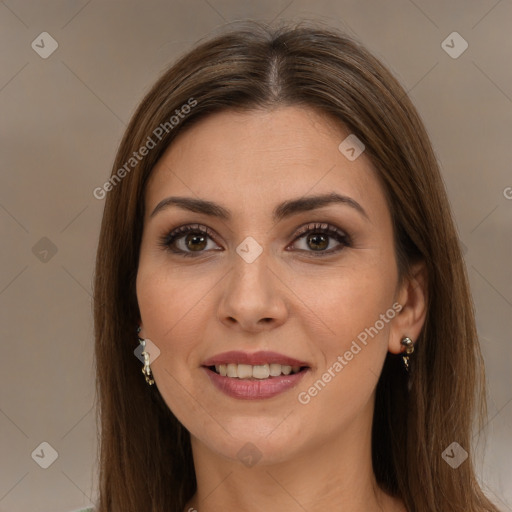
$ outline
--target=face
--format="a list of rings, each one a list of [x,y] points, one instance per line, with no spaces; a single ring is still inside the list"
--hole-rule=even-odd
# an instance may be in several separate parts
[[[178,136],[155,167],[146,189],[146,207],[136,287],[143,336],[150,339],[161,352],[151,365],[156,385],[170,409],[191,434],[194,445],[235,460],[246,443],[256,446],[263,464],[287,460],[369,425],[373,409],[374,390],[387,352],[403,334],[397,327],[399,291],[391,218],[382,187],[365,153],[350,161],[337,147],[351,133],[311,109],[282,107],[272,111],[224,112],[209,116]],[[207,207],[191,203],[171,203],[169,197],[208,201]],[[336,201],[307,201],[308,197],[332,195],[342,198]]]

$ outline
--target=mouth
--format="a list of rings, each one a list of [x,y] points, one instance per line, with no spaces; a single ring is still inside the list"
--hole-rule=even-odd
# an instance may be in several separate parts
[[[275,352],[267,351],[261,351],[253,353],[242,351],[230,351],[219,354],[210,358],[203,362],[202,366],[209,372],[213,373],[221,377],[227,377],[228,379],[251,380],[270,380],[298,374],[310,369],[309,362],[299,360],[289,356]]]
[[[240,363],[228,363],[223,356],[223,361],[214,361],[210,360],[201,367],[215,388],[229,397],[240,400],[257,400],[268,399],[280,395],[297,387],[302,380],[312,370],[310,366],[303,364],[298,365],[299,361],[279,356],[281,363],[273,362],[263,363],[260,355],[256,356],[252,355],[241,358],[246,362]],[[246,359],[252,359],[253,364],[248,364]],[[283,364],[292,362],[295,364]]]
[[[294,366],[275,363],[268,363],[256,365],[229,363],[215,365],[205,366],[206,369],[223,377],[244,380],[261,380],[274,379],[279,377],[297,374],[308,370],[309,366],[302,366],[296,365]]]

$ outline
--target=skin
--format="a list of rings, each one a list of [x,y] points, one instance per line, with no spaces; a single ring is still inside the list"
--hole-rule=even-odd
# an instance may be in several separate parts
[[[167,405],[190,432],[198,489],[184,510],[315,511],[325,510],[368,511],[405,511],[403,504],[378,488],[372,468],[371,434],[375,389],[387,352],[401,353],[400,341],[405,335],[416,341],[425,320],[425,266],[415,265],[412,277],[399,286],[390,210],[372,165],[364,153],[351,162],[337,148],[349,131],[311,109],[287,106],[268,111],[223,112],[212,115],[180,134],[156,165],[146,190],[146,207],[137,280],[137,295],[141,316],[142,335],[157,345],[161,354],[151,365],[155,382]],[[227,350],[271,350],[308,362],[311,369],[298,386],[268,400],[242,400],[229,397],[214,388],[201,366],[206,359]],[[374,324],[396,302],[403,307],[321,391],[306,404],[299,403],[298,394],[309,389],[365,329]],[[333,204],[274,222],[271,215],[275,205],[286,200],[333,191],[351,197],[365,209],[368,219],[347,204]],[[187,258],[164,249],[158,241],[172,229],[188,224],[208,226],[216,236],[199,252],[183,238],[174,245],[194,255]],[[229,222],[172,206],[150,217],[155,205],[168,196],[198,197],[219,203],[234,214]],[[315,258],[315,242],[293,236],[301,226],[317,222],[327,223],[350,235],[350,245],[345,246],[330,236],[327,249],[343,248],[338,252]],[[253,263],[247,263],[235,250],[248,235],[254,238],[264,251]],[[249,442],[261,458],[254,466],[246,467],[236,453]]]

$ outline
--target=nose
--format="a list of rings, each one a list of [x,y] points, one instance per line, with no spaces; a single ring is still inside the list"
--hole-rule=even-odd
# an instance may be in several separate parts
[[[223,296],[219,303],[218,316],[221,322],[232,329],[235,328],[241,331],[257,332],[276,328],[284,323],[288,315],[288,308],[284,291],[285,287],[275,272],[269,265],[269,259],[264,252],[250,264],[236,254],[232,270],[223,281]]]

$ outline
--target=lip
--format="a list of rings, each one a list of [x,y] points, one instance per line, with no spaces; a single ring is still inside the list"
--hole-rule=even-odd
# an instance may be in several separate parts
[[[204,370],[215,387],[226,395],[236,399],[251,400],[267,399],[280,394],[296,386],[310,369],[306,369],[294,374],[286,375],[259,380],[260,379],[241,379],[222,376],[204,366],[201,369]]]
[[[202,367],[215,387],[225,394],[236,399],[253,400],[270,398],[282,393],[296,386],[304,376],[312,369],[309,363],[272,351],[260,351],[252,353],[240,351],[228,351],[216,355],[203,362]],[[239,379],[220,375],[208,368],[222,364],[245,364],[254,366],[268,364],[278,364],[291,366],[308,367],[297,373],[264,379]]]
[[[266,364],[277,364],[293,366],[311,366],[307,362],[301,361],[275,352],[267,351],[261,351],[253,353],[238,351],[229,351],[213,356],[202,363],[203,367],[234,363],[235,364],[261,365]]]

